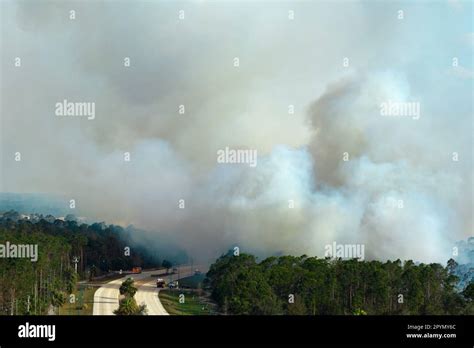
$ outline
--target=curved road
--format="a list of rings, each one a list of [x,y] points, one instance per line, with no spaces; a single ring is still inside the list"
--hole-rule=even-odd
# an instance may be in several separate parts
[[[93,315],[113,315],[113,311],[118,308],[119,302],[118,304],[119,288],[121,283],[123,282],[124,278],[120,278],[103,285],[98,289],[96,291],[94,295]]]
[[[168,315],[161,303],[158,296],[159,290],[156,286],[156,281],[157,277],[152,277],[152,275],[162,275],[167,282],[176,280],[193,275],[193,269],[189,266],[182,266],[177,269],[179,269],[179,273],[170,275],[165,275],[165,270],[146,271],[139,274],[128,274],[121,278],[114,280],[103,285],[95,292],[94,297],[93,315],[114,315],[114,311],[119,307],[119,289],[123,281],[129,277],[133,278],[137,283],[138,290],[134,297],[139,305],[144,304],[147,306],[147,315]]]
[[[169,314],[162,305],[160,300],[158,296],[159,290],[156,286],[156,281],[152,281],[143,285],[139,287],[135,297],[136,300],[139,305],[146,304],[147,310],[147,315],[169,315]]]
[[[119,289],[122,283],[126,278],[130,277],[137,281],[148,278],[151,278],[151,274],[161,274],[165,273],[165,270],[157,270],[155,271],[151,271],[143,272],[140,274],[128,274],[124,275],[124,277],[114,280],[103,285],[95,292],[94,297],[93,315],[114,315],[114,310],[118,309],[119,305]]]
[[[138,290],[135,296],[136,301],[140,305],[145,304],[147,307],[147,315],[169,315],[161,303],[158,295],[160,289],[156,287],[156,278],[138,287]],[[189,266],[183,266],[179,268],[179,273],[163,276],[163,278],[167,283],[186,277],[194,275],[194,270]]]

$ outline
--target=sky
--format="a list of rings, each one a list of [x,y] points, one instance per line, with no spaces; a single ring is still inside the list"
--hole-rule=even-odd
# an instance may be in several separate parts
[[[373,1],[79,1],[7,1],[1,1],[1,192],[56,194],[76,201],[74,214],[125,226],[130,224],[149,231],[147,242],[154,235],[169,239],[200,260],[211,260],[233,246],[262,256],[285,253],[323,256],[327,244],[365,244],[365,259],[413,259],[425,262],[445,262],[451,255],[455,241],[473,236],[473,51],[472,2],[454,1],[377,2]],[[217,162],[217,151],[227,148],[258,151],[258,166]],[[56,103],[69,102],[90,102],[95,104],[95,118],[56,116]],[[415,103],[420,107],[417,117],[380,114],[382,103]],[[124,152],[130,153],[130,161],[124,161]],[[22,161],[14,160],[19,151]],[[131,66],[123,66],[127,57]]]

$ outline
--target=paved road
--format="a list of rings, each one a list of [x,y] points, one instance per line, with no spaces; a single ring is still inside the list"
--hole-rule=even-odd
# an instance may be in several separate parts
[[[193,275],[195,270],[189,266],[180,266],[178,274],[168,275],[165,276],[166,270],[145,271],[140,274],[128,274],[121,278],[114,280],[103,285],[95,292],[94,298],[93,315],[114,315],[114,311],[119,308],[119,289],[124,280],[129,277],[133,278],[137,283],[138,292],[134,295],[138,304],[146,304],[148,315],[166,315],[168,314],[160,302],[158,295],[158,288],[156,288],[156,277],[151,278],[151,275],[158,275],[163,274],[163,278],[168,282]]]
[[[128,277],[135,279],[136,281],[145,279],[150,278],[152,274],[160,274],[165,273],[165,270],[161,270],[157,271],[150,271],[144,272],[140,274],[129,274],[119,279],[114,280],[103,285],[95,292],[94,297],[93,315],[114,315],[113,313],[119,306],[119,290],[120,286],[124,280]]]
[[[160,289],[156,287],[156,278],[138,287],[138,290],[135,296],[136,301],[139,305],[146,304],[147,308],[147,315],[169,315],[161,303],[158,295]],[[191,268],[191,266],[183,266],[179,268],[179,273],[171,275],[163,276],[163,278],[167,283],[186,277],[190,276],[194,274],[194,269]]]
[[[156,286],[156,281],[154,280],[151,282],[149,282],[139,287],[135,297],[136,300],[139,305],[146,304],[147,308],[147,315],[169,315],[163,306],[158,296],[159,290]]]
[[[121,278],[105,284],[95,291],[94,298],[93,315],[113,315],[113,311],[117,308],[119,304],[118,300],[120,283],[121,284],[125,278]]]

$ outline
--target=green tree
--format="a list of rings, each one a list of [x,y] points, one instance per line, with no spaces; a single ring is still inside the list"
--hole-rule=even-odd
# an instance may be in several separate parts
[[[53,291],[51,294],[51,304],[55,307],[60,307],[65,304],[66,299],[65,294],[59,291]]]
[[[246,254],[238,256],[227,254],[218,258],[207,273],[208,283],[212,289],[212,296],[225,313],[238,314],[308,314],[312,315],[331,314],[360,315],[423,314],[468,314],[473,312],[472,286],[466,288],[462,295],[456,291],[457,277],[439,264],[416,264],[410,260],[403,263],[399,260],[385,262],[373,261],[320,259],[306,256],[296,257],[292,256],[270,257],[257,264],[254,256]],[[296,294],[294,303],[289,303],[288,298],[289,294]]]
[[[297,295],[294,295],[294,303],[289,303],[287,313],[290,315],[307,315],[308,311],[304,302],[301,296]]]
[[[467,285],[467,287],[463,290],[462,294],[466,299],[470,301],[474,301],[474,283],[471,282],[471,283]]]
[[[134,298],[132,297],[127,297],[121,300],[120,299],[119,308],[113,312],[115,313],[113,314],[120,315],[145,315],[147,311],[145,305],[138,306]]]
[[[95,265],[93,264],[90,266],[89,281],[92,281],[96,275],[97,273],[97,269]]]
[[[124,297],[128,297],[133,298],[136,292],[137,292],[137,288],[134,285],[134,280],[131,278],[127,278],[121,285],[119,289],[120,294],[126,296]]]

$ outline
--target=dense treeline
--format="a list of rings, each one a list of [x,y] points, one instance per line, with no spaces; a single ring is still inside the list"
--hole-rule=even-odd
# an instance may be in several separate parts
[[[25,220],[16,221],[2,217],[0,221],[0,245],[8,242],[12,244],[38,244],[39,259],[35,262],[27,258],[0,258],[0,314],[44,314],[53,306],[59,306],[73,290],[78,277],[85,279],[107,273],[111,270],[129,270],[134,266],[147,267],[159,266],[161,262],[156,256],[145,252],[142,248],[134,246],[129,241],[129,234],[121,227],[99,223],[90,225],[84,224],[79,225],[74,221],[65,221],[57,219],[53,222],[49,222],[43,219],[35,223]],[[75,256],[79,258],[77,276],[72,261]],[[130,246],[130,254],[126,251]]]
[[[36,263],[26,258],[0,258],[0,314],[42,314],[46,313],[50,305],[61,305],[65,299],[64,292],[71,293],[76,281],[76,275],[69,262],[69,256],[71,249],[65,238],[50,235],[40,232],[31,233],[20,229],[7,230],[0,226],[0,243],[8,242],[18,244],[37,244],[43,246],[38,248],[38,259]]]
[[[458,278],[439,264],[415,264],[411,260],[403,263],[399,260],[386,262],[370,261],[320,259],[315,257],[296,257],[290,256],[270,257],[257,264],[255,256],[244,254],[236,256],[229,254],[221,257],[211,266],[207,275],[213,296],[223,312],[231,314],[347,315],[354,314],[393,315],[414,314],[425,315],[474,314],[473,283],[461,294],[454,289]]]

